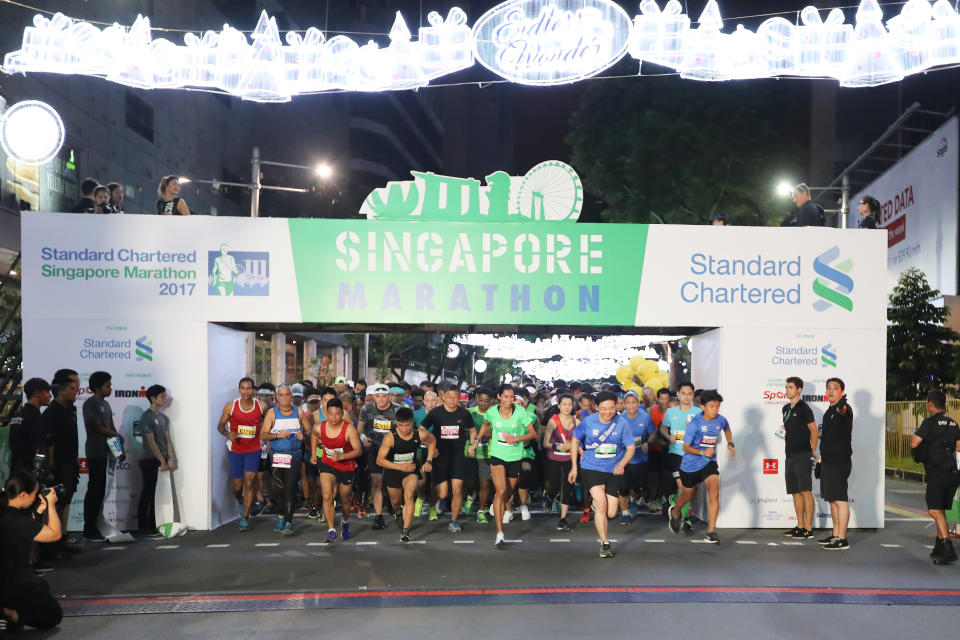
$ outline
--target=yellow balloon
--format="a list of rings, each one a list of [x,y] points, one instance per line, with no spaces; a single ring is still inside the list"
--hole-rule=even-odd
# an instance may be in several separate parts
[[[628,365],[623,365],[618,368],[615,374],[617,379],[621,384],[625,384],[632,380],[633,373],[633,369]]]
[[[635,369],[638,377],[645,385],[659,373],[659,369],[655,361],[646,360]]]
[[[633,370],[637,370],[646,360],[643,356],[635,356],[631,358],[629,365]]]
[[[658,375],[656,379],[656,383],[655,390],[659,391],[658,390],[662,388],[669,388],[670,378],[669,380],[669,375],[666,371],[661,371]]]
[[[625,392],[630,391],[635,391],[639,394],[643,388],[632,381],[623,384],[622,387]]]

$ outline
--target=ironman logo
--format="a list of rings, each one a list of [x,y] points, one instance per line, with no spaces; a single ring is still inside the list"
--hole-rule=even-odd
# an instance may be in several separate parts
[[[839,247],[834,246],[815,258],[813,264],[814,270],[817,275],[813,283],[813,291],[820,298],[813,303],[815,310],[822,312],[834,306],[840,307],[849,311],[853,311],[853,303],[849,295],[852,291],[854,286],[854,281],[848,274],[852,269],[853,263],[849,259],[833,264],[839,257]]]

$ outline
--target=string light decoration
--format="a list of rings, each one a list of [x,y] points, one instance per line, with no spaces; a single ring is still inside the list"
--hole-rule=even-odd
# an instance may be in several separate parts
[[[851,23],[840,8],[823,15],[815,6],[804,7],[796,25],[781,17],[768,18],[754,31],[740,24],[727,32],[717,0],[708,0],[694,27],[678,0],[642,0],[634,20],[613,0],[508,0],[484,13],[471,30],[464,10],[453,6],[445,17],[432,11],[415,37],[398,11],[386,47],[372,41],[361,44],[342,34],[328,38],[317,28],[281,35],[275,20],[264,11],[250,36],[226,24],[220,32],[186,33],[182,45],[165,38],[153,38],[149,18],[140,15],[129,28],[115,23],[104,28],[57,13],[49,18],[39,14],[24,31],[21,49],[6,54],[2,69],[8,73],[52,73],[95,76],[137,88],[193,88],[218,91],[257,102],[285,102],[298,95],[337,91],[387,91],[422,87],[437,79],[479,63],[510,82],[539,86],[569,83],[595,76],[626,56],[675,70],[686,79],[720,81],[780,76],[835,78],[842,86],[863,87],[899,81],[905,76],[960,62],[960,16],[949,0],[908,0],[886,22],[878,0],[861,0]]]

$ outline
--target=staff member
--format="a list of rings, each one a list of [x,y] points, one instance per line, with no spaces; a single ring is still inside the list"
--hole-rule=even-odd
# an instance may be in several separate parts
[[[945,511],[951,507],[955,493],[960,483],[958,468],[960,461],[960,428],[954,420],[945,414],[946,396],[942,390],[929,390],[927,397],[927,410],[930,416],[925,419],[914,433],[911,443],[913,458],[924,465],[927,476],[926,502],[928,510],[937,527],[937,539],[933,550],[930,555],[935,565],[944,565],[956,561],[957,555],[950,540]]]
[[[852,469],[852,431],[853,413],[847,402],[844,382],[838,378],[829,378],[826,383],[826,395],[830,405],[823,416],[820,446],[820,455],[817,461],[821,463],[820,491],[822,498],[830,504],[833,529],[831,535],[817,541],[827,550],[845,550],[850,547],[846,536],[850,516],[848,500],[848,479]]]
[[[818,429],[812,411],[807,403],[800,398],[804,382],[798,377],[793,376],[786,379],[785,394],[789,402],[782,407],[785,448],[785,477],[786,491],[793,499],[798,526],[784,533],[785,536],[799,539],[812,537],[814,506],[812,487],[813,453],[817,449],[818,437]]]

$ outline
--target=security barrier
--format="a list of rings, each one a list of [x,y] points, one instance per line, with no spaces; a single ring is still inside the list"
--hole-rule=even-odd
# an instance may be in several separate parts
[[[924,477],[923,465],[914,461],[911,456],[911,439],[914,432],[928,415],[925,401],[909,401],[905,402],[887,402],[886,407],[885,457],[885,468],[902,477],[908,473]],[[949,400],[947,404],[947,414],[960,422],[960,400]]]

